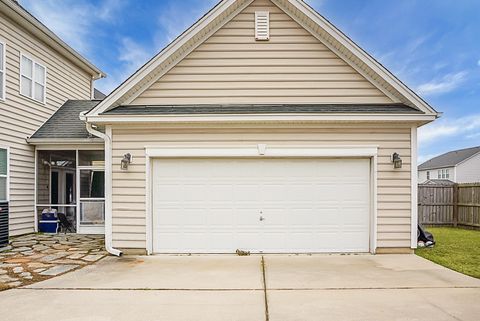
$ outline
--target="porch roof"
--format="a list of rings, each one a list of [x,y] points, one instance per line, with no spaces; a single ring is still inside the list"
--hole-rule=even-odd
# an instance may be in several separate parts
[[[79,119],[80,113],[88,111],[97,105],[101,100],[69,100],[62,106],[31,136],[29,140],[46,139],[86,139],[95,138],[86,129],[85,122]]]

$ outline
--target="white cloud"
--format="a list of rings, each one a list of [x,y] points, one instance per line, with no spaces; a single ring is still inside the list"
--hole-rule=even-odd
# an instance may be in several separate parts
[[[418,140],[420,145],[428,145],[437,142],[441,139],[460,135],[464,135],[464,137],[469,138],[473,135],[477,135],[480,130],[480,113],[456,119],[441,119],[433,123],[420,128]]]
[[[160,39],[159,43],[165,42],[169,43],[177,37],[193,24],[198,19],[210,9],[219,1],[215,0],[197,0],[194,5],[187,6],[181,1],[173,1],[168,3],[166,8],[163,9],[159,16],[159,24],[162,29],[156,38]]]
[[[480,58],[477,62],[477,64],[480,68]]]
[[[433,79],[432,81],[419,85],[417,89],[418,93],[425,95],[443,94],[444,93],[450,92],[459,87],[466,79],[468,74],[465,70],[460,72],[448,74],[439,79]]]
[[[87,54],[90,50],[90,46],[94,41],[96,28],[95,22],[101,21],[114,23],[116,14],[123,8],[124,0],[105,0],[96,5],[74,0],[21,0],[21,4],[27,8],[31,13],[73,48],[83,54]]]
[[[118,49],[119,54],[118,58],[119,62],[119,67],[114,70],[107,78],[96,82],[96,86],[105,93],[109,93],[136,71],[144,64],[154,56],[155,52],[154,48],[143,46],[132,39],[127,37],[121,39],[121,43]]]

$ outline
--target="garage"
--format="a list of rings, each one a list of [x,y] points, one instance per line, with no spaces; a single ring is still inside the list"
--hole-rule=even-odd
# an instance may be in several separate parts
[[[260,253],[312,253],[335,252],[369,252],[370,228],[370,159],[265,158],[183,158],[177,159],[164,158],[152,160],[152,237],[154,253],[234,253],[237,249]]]

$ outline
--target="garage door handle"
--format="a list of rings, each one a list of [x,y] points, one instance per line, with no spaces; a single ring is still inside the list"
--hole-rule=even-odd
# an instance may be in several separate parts
[[[265,219],[263,216],[260,216],[259,220],[262,221],[266,220]]]

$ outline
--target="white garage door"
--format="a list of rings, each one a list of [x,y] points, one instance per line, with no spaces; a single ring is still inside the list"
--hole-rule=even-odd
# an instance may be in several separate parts
[[[232,253],[239,249],[259,253],[369,252],[370,198],[370,163],[368,159],[158,159],[153,161],[153,253]]]

